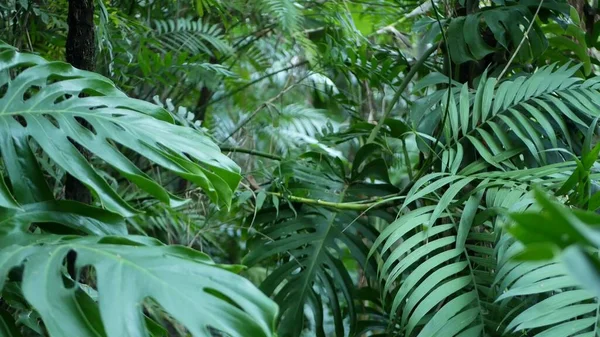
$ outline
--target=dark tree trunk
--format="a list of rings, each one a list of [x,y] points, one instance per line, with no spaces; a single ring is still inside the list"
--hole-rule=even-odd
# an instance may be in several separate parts
[[[95,66],[95,42],[94,19],[94,5],[93,0],[69,0],[68,23],[68,32],[66,44],[66,60],[72,65],[77,68],[85,70],[94,70]]]
[[[93,71],[95,67],[95,60],[96,54],[95,47],[94,14],[94,0],[69,0],[68,20],[68,32],[66,44],[66,60],[75,67],[80,69]],[[78,180],[71,175],[67,175],[65,186],[65,197],[68,199],[90,204],[92,200],[90,191]],[[75,145],[82,155],[89,160],[91,154],[77,143]],[[87,126],[86,122],[82,120],[78,120],[82,125]]]

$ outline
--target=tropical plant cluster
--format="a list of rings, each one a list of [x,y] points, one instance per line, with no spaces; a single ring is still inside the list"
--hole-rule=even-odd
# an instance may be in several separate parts
[[[328,336],[476,337],[483,336],[600,337],[600,214],[600,123],[600,15],[598,1],[525,0],[3,0],[0,9],[0,336],[162,337],[171,336],[293,337]]]

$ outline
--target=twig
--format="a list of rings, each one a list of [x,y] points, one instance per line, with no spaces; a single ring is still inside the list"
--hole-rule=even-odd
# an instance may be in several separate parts
[[[540,2],[532,19],[520,42],[515,51],[502,71],[498,77],[497,80],[498,84],[502,77],[506,72],[515,58],[523,44],[526,39],[528,39],[528,35],[538,15],[544,1],[545,0],[540,0]]]
[[[220,148],[222,152],[239,153],[243,153],[253,155],[270,159],[278,161],[281,161],[283,158],[277,155],[267,153],[259,151],[249,149],[230,147],[222,147]]]

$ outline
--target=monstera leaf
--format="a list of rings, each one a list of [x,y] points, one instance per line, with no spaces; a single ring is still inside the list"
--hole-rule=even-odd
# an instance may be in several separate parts
[[[106,208],[125,216],[132,214],[136,211],[114,191],[95,168],[81,155],[74,144],[78,144],[89,151],[94,156],[108,164],[124,177],[160,201],[173,204],[177,202],[166,190],[136,167],[119,149],[128,149],[202,187],[212,200],[222,205],[227,205],[240,179],[239,170],[236,164],[220,153],[219,148],[207,137],[190,128],[174,125],[171,116],[161,108],[146,102],[129,98],[115,87],[109,80],[97,74],[79,70],[63,62],[49,62],[38,56],[20,53],[5,45],[0,45],[0,147],[0,151],[11,189],[0,182],[0,207],[18,209],[20,205],[52,200],[53,196],[44,179],[36,158],[41,150],[57,165],[85,184]]]
[[[136,238],[114,237],[87,237],[71,240],[63,240],[53,244],[17,246],[13,245],[1,251],[0,258],[0,288],[2,288],[11,270],[24,264],[21,287],[24,297],[38,311],[50,336],[147,336],[144,317],[141,304],[146,299],[151,299],[184,325],[193,336],[211,336],[210,329],[224,332],[233,337],[252,336],[271,336],[278,307],[247,280],[227,270],[236,268],[216,265],[205,255],[187,248],[175,246],[142,246],[135,242]],[[69,279],[63,271],[64,259],[70,254],[74,256],[74,264],[66,266],[77,275],[85,267],[93,267],[96,274],[97,297],[99,312],[91,298],[77,286],[68,286]],[[152,244],[151,240],[140,238],[144,242]]]
[[[176,205],[182,202],[131,162],[125,154],[134,152],[200,186],[212,200],[222,206],[229,206],[233,192],[240,180],[239,169],[210,139],[193,129],[175,125],[170,115],[161,108],[149,103],[129,98],[103,76],[78,70],[63,62],[49,62],[38,56],[19,52],[0,43],[0,257],[0,287],[3,305],[1,335],[18,335],[23,325],[11,319],[16,310],[34,311],[42,320],[32,319],[28,325],[43,335],[45,331],[52,336],[146,336],[161,328],[143,314],[148,305],[157,305],[186,328],[193,336],[213,336],[217,330],[229,336],[273,336],[277,305],[248,281],[234,273],[240,267],[215,265],[206,255],[187,248],[163,245],[152,238],[127,236],[124,218],[138,211],[120,197],[104,178],[105,173],[117,172],[147,194],[168,205]],[[57,198],[48,183],[48,163],[45,158],[86,185],[102,207]],[[82,155],[76,144],[90,152],[91,160]]]

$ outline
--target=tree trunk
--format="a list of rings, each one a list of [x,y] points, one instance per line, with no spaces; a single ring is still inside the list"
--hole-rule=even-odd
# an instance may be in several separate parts
[[[68,32],[66,44],[66,60],[74,67],[84,70],[94,70],[96,54],[95,45],[94,18],[94,0],[69,0],[69,6],[67,22],[68,24]],[[78,201],[83,203],[90,204],[92,200],[90,191],[78,180],[72,176],[68,174],[65,183],[65,195],[66,199]],[[84,157],[89,160],[91,154],[79,144],[74,144]],[[88,126],[86,121],[79,119],[77,120],[84,126]]]
[[[80,69],[93,71],[95,67],[95,59],[96,55],[95,46],[94,17],[94,5],[93,0],[69,0],[69,8],[67,21],[68,25],[68,32],[66,44],[66,58],[69,63],[75,67]]]

